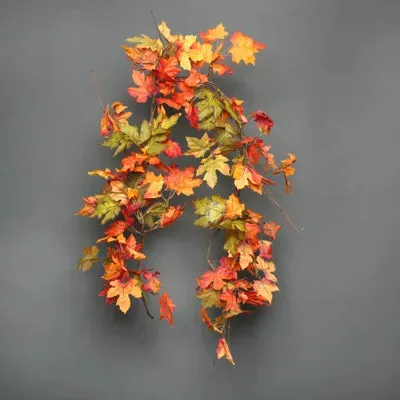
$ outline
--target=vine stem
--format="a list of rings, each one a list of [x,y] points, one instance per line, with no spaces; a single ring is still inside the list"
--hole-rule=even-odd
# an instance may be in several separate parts
[[[148,316],[152,319],[154,319],[154,317],[150,311],[147,300],[144,293],[143,292],[142,300],[145,310]],[[144,241],[145,235],[142,229],[142,234],[141,238],[140,243],[143,247],[144,244]],[[141,261],[140,259],[139,261],[138,259],[136,268],[139,269],[139,268]]]

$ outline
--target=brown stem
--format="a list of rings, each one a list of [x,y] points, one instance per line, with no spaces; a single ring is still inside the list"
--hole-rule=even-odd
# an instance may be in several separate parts
[[[270,189],[264,188],[264,190],[266,194],[269,199],[283,214],[290,224],[295,230],[298,234],[299,233],[303,230],[302,228],[300,229],[294,222],[290,216],[283,208],[275,198],[269,190]]]
[[[103,111],[105,111],[105,107],[100,95],[99,85],[98,84],[96,75],[94,69],[90,69],[90,72],[92,77],[92,81],[95,91],[98,102]]]
[[[151,319],[154,319],[154,317],[150,311],[147,301],[144,294],[143,294],[142,298],[141,298],[147,314]],[[142,230],[142,234],[141,238],[140,243],[143,247],[144,244],[144,241],[145,237],[143,229]],[[139,269],[139,268],[141,261],[140,259],[139,261],[138,259],[136,268]]]

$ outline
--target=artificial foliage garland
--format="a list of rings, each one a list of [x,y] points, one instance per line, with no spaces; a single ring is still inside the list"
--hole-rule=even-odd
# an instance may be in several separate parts
[[[103,108],[100,129],[102,145],[114,150],[114,156],[124,152],[120,168],[90,171],[88,175],[98,175],[106,180],[103,193],[83,198],[84,205],[76,214],[98,219],[107,226],[102,237],[96,241],[107,245],[107,254],[103,261],[104,269],[104,289],[98,294],[105,297],[107,304],[115,304],[125,314],[131,308],[134,298],[142,301],[148,315],[154,319],[148,305],[148,295],[159,295],[160,317],[173,325],[173,313],[176,306],[166,292],[161,293],[160,272],[140,265],[147,258],[143,250],[145,237],[150,232],[167,227],[183,214],[185,206],[172,204],[171,200],[178,196],[193,196],[195,189],[204,182],[212,189],[216,186],[219,174],[232,177],[233,191],[229,198],[213,195],[192,201],[198,218],[193,224],[214,230],[207,253],[208,270],[197,280],[196,296],[201,300],[201,318],[208,328],[219,335],[216,352],[218,360],[223,357],[235,365],[228,343],[230,320],[240,314],[250,312],[253,307],[271,305],[274,292],[279,291],[272,255],[272,243],[281,227],[248,208],[240,199],[241,190],[247,189],[266,196],[279,206],[267,186],[275,184],[272,175],[283,175],[287,193],[293,189],[288,178],[296,172],[293,165],[297,158],[292,154],[277,165],[268,145],[264,145],[263,135],[268,135],[275,122],[264,112],[258,110],[245,116],[243,101],[224,94],[211,79],[213,75],[229,75],[234,72],[224,61],[229,55],[233,63],[255,64],[255,55],[266,46],[238,31],[229,36],[223,24],[196,35],[173,35],[164,21],[157,25],[158,37],[154,39],[145,35],[126,39],[132,46],[121,46],[133,67],[132,78],[135,85],[128,88],[129,95],[139,103],[150,102],[150,117],[135,126],[128,121],[132,114],[124,104],[117,102]],[[185,152],[176,141],[171,140],[171,132],[183,113],[197,134],[186,137],[187,145]],[[93,263],[99,262],[99,247],[95,245],[84,249],[77,267],[83,271],[89,270]],[[212,238],[219,232],[224,232],[224,256],[216,263],[211,257]],[[200,165],[179,169],[174,160],[183,156],[196,157]],[[253,120],[260,133],[257,137],[247,136],[244,131],[249,120]],[[215,317],[210,318],[209,308]]]

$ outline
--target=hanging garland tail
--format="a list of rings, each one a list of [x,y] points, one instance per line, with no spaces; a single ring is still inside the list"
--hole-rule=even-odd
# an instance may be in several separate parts
[[[245,114],[243,100],[227,96],[212,80],[213,76],[231,75],[234,71],[225,63],[228,57],[235,64],[255,65],[255,56],[266,46],[239,32],[229,35],[222,23],[198,35],[172,34],[165,21],[157,25],[158,39],[143,35],[126,39],[129,44],[121,46],[132,65],[132,86],[126,90],[136,103],[150,103],[149,119],[136,124],[129,122],[132,114],[124,104],[116,102],[105,108],[98,93],[98,97],[103,110],[100,126],[101,145],[110,148],[115,156],[124,153],[120,168],[90,171],[88,175],[96,175],[106,180],[102,193],[83,198],[84,205],[76,214],[98,219],[106,226],[103,237],[97,240],[97,244],[84,250],[77,267],[85,272],[100,260],[98,243],[107,245],[104,263],[104,288],[99,295],[104,296],[107,304],[115,304],[125,315],[132,307],[135,299],[142,302],[147,314],[154,319],[148,304],[148,297],[155,294],[159,299],[159,317],[173,326],[173,313],[176,306],[166,291],[162,293],[159,272],[148,266],[145,250],[145,239],[148,233],[168,227],[183,214],[185,206],[172,204],[171,199],[192,196],[203,182],[213,190],[217,184],[219,175],[232,177],[232,193],[226,198],[214,194],[193,200],[197,226],[213,230],[206,256],[208,268],[197,280],[196,294],[201,302],[201,318],[208,328],[219,335],[216,352],[218,359],[225,358],[234,365],[229,343],[230,320],[243,313],[249,313],[253,307],[271,305],[274,293],[279,291],[272,254],[272,245],[281,226],[250,209],[240,198],[241,191],[247,189],[266,196],[284,212],[267,187],[275,184],[274,175],[283,175],[287,194],[293,190],[289,179],[295,172],[296,157],[291,154],[277,165],[270,146],[265,144],[263,138],[269,135],[275,123],[266,113],[260,110]],[[183,150],[177,141],[172,140],[172,130],[183,115],[194,130],[193,136],[186,136],[187,148]],[[224,235],[224,256],[218,261],[212,260],[211,247],[215,235],[220,232]],[[175,160],[181,157],[195,157],[199,165],[179,169]],[[249,136],[244,132],[251,119],[259,131],[258,137]],[[211,307],[218,312],[212,319],[208,311]]]

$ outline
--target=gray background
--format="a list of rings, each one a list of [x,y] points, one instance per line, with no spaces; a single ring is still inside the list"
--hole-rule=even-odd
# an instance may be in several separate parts
[[[0,381],[1,399],[239,399],[243,398],[300,399],[396,399],[400,397],[399,318],[399,194],[400,2],[393,0],[273,0],[41,1],[3,1],[0,11],[1,141],[0,168],[1,178]],[[223,361],[213,365],[216,339],[198,319],[199,302],[194,298],[195,278],[206,268],[204,257],[209,232],[193,226],[190,213],[172,227],[153,236],[147,245],[150,266],[161,270],[165,288],[177,303],[175,328],[147,318],[140,302],[126,318],[96,296],[101,286],[100,270],[82,274],[74,269],[82,248],[92,245],[100,231],[97,221],[74,216],[83,196],[97,193],[103,183],[100,178],[86,176],[86,171],[112,165],[110,152],[97,146],[100,114],[88,69],[95,67],[104,101],[127,100],[126,88],[130,83],[130,67],[119,46],[126,37],[141,33],[154,34],[151,8],[177,32],[199,32],[223,21],[229,31],[240,30],[267,44],[268,48],[259,55],[256,68],[236,67],[236,74],[221,81],[228,94],[246,99],[248,110],[263,109],[277,122],[269,141],[280,158],[288,151],[298,155],[295,195],[288,197],[275,190],[276,195],[305,231],[299,236],[286,224],[275,247],[281,291],[272,308],[237,320],[232,327],[232,351],[238,365],[233,369]],[[254,209],[285,222],[282,216],[267,201],[250,194],[245,198]],[[146,116],[146,107],[134,107],[137,119]],[[185,125],[176,134],[188,134]]]

